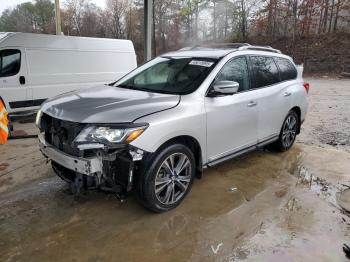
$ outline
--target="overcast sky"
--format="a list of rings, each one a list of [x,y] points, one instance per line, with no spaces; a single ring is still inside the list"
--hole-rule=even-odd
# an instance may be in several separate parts
[[[35,1],[27,0],[0,0],[0,14],[3,13],[1,12],[7,8],[12,8],[16,6],[18,4],[26,2],[33,2]],[[91,0],[91,2],[96,4],[97,5],[101,7],[104,7],[105,5],[105,0]],[[60,0],[61,5],[62,7],[65,1],[66,0]],[[54,2],[54,0],[50,0],[53,2]]]

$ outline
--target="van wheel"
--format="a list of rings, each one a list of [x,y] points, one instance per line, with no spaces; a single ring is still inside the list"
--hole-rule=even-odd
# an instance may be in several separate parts
[[[139,176],[138,187],[138,194],[142,204],[147,208],[155,212],[163,212],[168,211],[178,206],[188,193],[190,190],[193,182],[195,171],[195,160],[192,151],[184,145],[180,144],[175,144],[167,147],[160,151],[155,157],[153,162],[143,175]]]
[[[286,117],[284,121],[279,135],[279,139],[277,140],[275,144],[275,148],[281,152],[286,151],[291,148],[295,141],[296,136],[299,123],[299,119],[297,113],[292,110],[291,110]]]

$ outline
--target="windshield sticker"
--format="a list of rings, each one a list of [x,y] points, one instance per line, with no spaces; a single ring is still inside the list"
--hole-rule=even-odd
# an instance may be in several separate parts
[[[215,62],[201,61],[197,60],[193,60],[188,64],[193,65],[207,67],[211,67],[214,63]]]

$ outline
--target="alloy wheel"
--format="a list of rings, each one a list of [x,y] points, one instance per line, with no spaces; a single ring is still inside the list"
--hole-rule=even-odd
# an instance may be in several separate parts
[[[287,148],[291,146],[294,141],[296,135],[297,129],[297,120],[295,116],[293,115],[289,115],[286,120],[283,126],[282,137],[282,142],[284,146],[285,147]]]
[[[167,205],[171,205],[179,201],[185,194],[191,182],[192,171],[191,163],[189,159],[185,154],[181,153],[173,153],[166,158],[162,163],[156,175],[155,180],[155,194],[158,200],[163,204]]]

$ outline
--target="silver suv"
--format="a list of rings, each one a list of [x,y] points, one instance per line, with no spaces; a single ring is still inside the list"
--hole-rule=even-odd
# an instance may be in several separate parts
[[[37,124],[41,131],[39,138],[41,151],[52,162],[52,166],[57,175],[71,184],[73,190],[78,192],[82,189],[98,189],[115,193],[122,197],[134,188],[142,204],[147,208],[156,212],[167,211],[177,206],[189,192],[195,177],[201,178],[203,168],[210,167],[228,159],[270,144],[280,151],[288,150],[293,144],[306,115],[308,85],[303,82],[301,70],[297,69],[292,59],[275,49],[245,44],[224,45],[188,48],[162,55],[141,66],[114,83],[89,89],[67,93],[46,101],[37,115]]]

